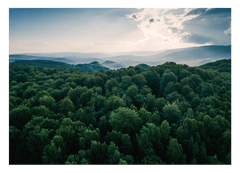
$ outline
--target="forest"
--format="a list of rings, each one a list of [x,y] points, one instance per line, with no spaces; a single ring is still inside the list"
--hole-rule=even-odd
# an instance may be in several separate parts
[[[106,70],[101,69],[96,72],[83,71],[76,67],[52,67],[20,64],[9,64],[9,164],[112,164],[179,164],[231,164],[231,59],[206,64],[198,67],[191,67],[185,64],[177,64],[173,62],[167,62],[161,65],[153,66],[140,65],[114,70]]]

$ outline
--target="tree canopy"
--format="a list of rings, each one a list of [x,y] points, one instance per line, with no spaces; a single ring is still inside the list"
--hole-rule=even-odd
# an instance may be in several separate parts
[[[197,67],[193,67],[169,62],[156,66],[138,66],[105,71],[104,69],[94,72],[90,72],[86,70],[81,70],[80,66],[45,66],[26,63],[9,64],[9,164],[16,164],[231,164],[231,73],[229,61],[223,60]]]

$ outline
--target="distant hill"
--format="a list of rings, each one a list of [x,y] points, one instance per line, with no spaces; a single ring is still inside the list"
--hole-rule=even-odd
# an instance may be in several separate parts
[[[13,55],[9,55],[9,61],[12,62],[18,60],[47,60],[60,62],[69,63],[71,64],[75,62],[74,61],[70,59],[64,58],[60,58],[48,57],[34,56],[30,55],[18,54],[11,54]]]
[[[219,61],[212,62],[199,66],[200,68],[205,69],[212,69],[216,70],[220,72],[227,72],[231,73],[231,59],[223,59],[221,60],[217,60]]]
[[[212,45],[208,46],[192,47],[186,48],[174,49],[163,51],[159,53],[159,51],[146,51],[132,52],[128,52],[129,54],[125,52],[113,54],[93,53],[71,53],[66,52],[58,53],[37,53],[19,54],[15,54],[9,55],[9,61],[11,62],[22,59],[29,60],[48,60],[61,62],[71,64],[73,65],[91,63],[95,61],[99,62],[104,66],[111,69],[116,69],[123,68],[131,66],[135,66],[139,64],[144,64],[152,66],[160,65],[166,62],[174,62],[178,64],[186,64],[190,66],[199,66],[211,62],[222,59],[231,59],[231,45],[226,46],[218,45]]]
[[[57,68],[61,67],[72,68],[77,68],[82,71],[95,72],[101,70],[101,69],[105,71],[109,70],[109,68],[103,66],[98,62],[96,62],[96,61],[89,64],[81,64],[73,65],[61,62],[59,62],[48,60],[17,60],[15,61],[9,63],[13,65],[18,65],[35,66],[50,67]]]
[[[106,61],[104,61],[103,64],[111,65],[112,64],[116,63],[116,62],[108,60]]]
[[[57,52],[55,53],[27,53],[24,55],[37,56],[43,57],[47,57],[62,58],[60,57],[69,58],[106,58],[111,56],[112,55],[101,53],[87,53],[71,52]]]
[[[179,49],[168,50],[158,54],[151,56],[147,58],[153,60],[158,61],[156,60],[162,61],[162,63],[166,62],[167,61],[171,61],[175,62],[179,64],[186,64],[191,66],[195,66],[204,64],[209,62],[214,61],[221,59],[230,59],[231,57],[231,45],[227,46],[223,46],[214,45],[210,46],[206,46],[194,47]]]
[[[53,61],[49,60],[17,60],[13,62],[10,62],[10,64],[17,65],[26,65],[39,66],[54,67],[73,67],[75,66],[66,63]]]
[[[111,69],[117,69],[125,67],[123,64],[116,62],[108,60],[106,62],[105,60],[102,64],[102,65]]]
[[[136,66],[139,66],[145,69],[149,67],[149,65],[145,64],[140,64]]]

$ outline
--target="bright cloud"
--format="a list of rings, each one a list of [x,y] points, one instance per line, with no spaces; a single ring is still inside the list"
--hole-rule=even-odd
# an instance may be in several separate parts
[[[192,42],[194,46],[205,44],[209,44],[211,41],[211,34],[213,41],[216,41],[217,36],[223,40],[230,40],[225,38],[225,36],[221,35],[217,32],[212,33],[215,29],[218,24],[220,28],[225,26],[228,22],[232,18],[229,15],[229,9],[222,9],[200,8],[187,8],[185,9],[144,9],[138,13],[128,14],[127,17],[133,19],[138,22],[137,26],[143,33],[145,37],[137,42],[135,43],[138,44],[145,42],[148,42],[148,45],[152,41],[159,45],[168,44],[169,48],[174,48],[178,45],[177,47],[186,46],[185,42]],[[196,29],[195,31],[189,27],[192,22],[192,26],[198,26],[198,31],[200,35],[196,35]],[[231,28],[223,30],[226,35],[231,33]],[[201,31],[209,29],[209,35],[208,32],[202,33]],[[212,19],[215,19],[215,23],[211,22],[210,24],[208,21],[212,21]],[[158,37],[157,42],[155,38],[154,42],[153,40],[154,37]],[[218,39],[219,43],[224,42],[219,40]],[[188,25],[186,28],[186,22]],[[226,24],[222,24],[225,22]]]
[[[225,34],[231,34],[231,25],[230,28],[224,31]]]
[[[189,35],[189,33],[185,31],[184,32],[183,22],[190,20],[198,16],[199,15],[192,15],[186,16],[186,14],[192,9],[185,9],[183,14],[174,14],[168,12],[175,10],[177,10],[178,9],[144,9],[140,12],[127,15],[128,18],[132,18],[136,21],[141,21],[141,23],[137,25],[140,30],[144,33],[145,37],[146,38],[142,39],[135,44],[138,44],[147,41],[151,40],[155,37],[158,37],[158,44],[163,43],[167,44],[172,43],[180,43],[182,39],[183,36]],[[166,14],[167,12],[170,14]]]
[[[165,49],[171,49],[204,45],[211,44],[221,44],[226,45],[231,44],[231,9],[227,8],[213,8],[209,9],[205,8],[171,8],[167,9],[147,8],[143,9],[129,8],[121,8],[119,9],[32,9],[10,10],[9,23],[10,53],[29,53],[52,52],[102,52],[106,53],[115,52],[144,51],[159,51]]]

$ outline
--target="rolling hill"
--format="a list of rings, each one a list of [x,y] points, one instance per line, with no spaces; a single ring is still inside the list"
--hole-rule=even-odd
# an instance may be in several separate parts
[[[69,68],[77,68],[82,71],[95,72],[101,70],[101,69],[105,71],[109,70],[109,68],[102,66],[99,62],[95,61],[89,64],[81,64],[73,65],[61,62],[59,62],[48,60],[15,60],[17,61],[10,62],[10,64],[15,65],[33,66],[49,67],[54,68],[64,67]]]
[[[219,61],[212,62],[199,66],[200,68],[205,69],[212,69],[216,70],[220,72],[227,72],[231,73],[231,59],[223,59],[221,60],[217,60]]]

